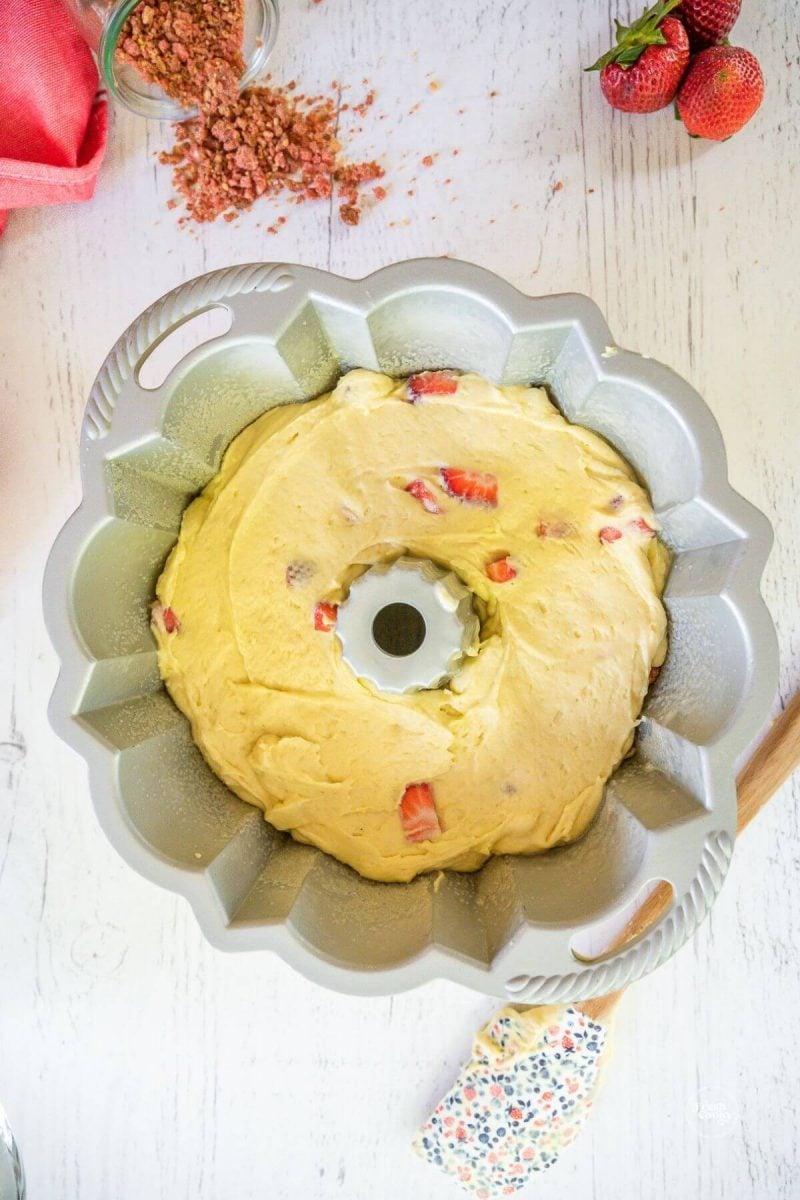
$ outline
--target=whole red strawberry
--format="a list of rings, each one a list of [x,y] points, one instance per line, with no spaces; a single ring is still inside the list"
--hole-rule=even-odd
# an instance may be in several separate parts
[[[725,140],[741,129],[760,107],[764,93],[764,81],[759,62],[752,53],[742,48],[726,46],[714,46],[701,52],[694,58],[678,94],[677,105],[679,113],[688,131],[692,136],[715,140]]]
[[[626,112],[643,113],[655,111],[669,105],[674,98],[689,62],[690,50],[688,36],[680,20],[669,14],[681,0],[661,0],[644,11],[641,17],[628,28],[616,22],[616,45],[587,70],[600,70],[601,88],[606,99],[614,107]]]
[[[688,33],[693,48],[700,48],[721,43],[728,37],[741,11],[742,0],[682,0],[679,12]]]

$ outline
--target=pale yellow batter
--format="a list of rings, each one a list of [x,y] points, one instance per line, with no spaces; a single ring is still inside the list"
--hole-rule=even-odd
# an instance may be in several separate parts
[[[327,851],[371,879],[403,881],[435,868],[476,869],[492,853],[533,853],[580,836],[594,815],[608,777],[630,746],[652,667],[664,660],[666,624],[660,597],[669,555],[655,536],[652,506],[627,465],[600,437],[563,419],[540,388],[494,386],[473,374],[460,376],[453,395],[427,395],[410,404],[406,383],[360,369],[345,376],[332,393],[313,402],[270,410],[233,440],[219,474],[185,512],[180,536],[158,583],[154,624],[163,678],[209,764],[237,795],[262,808],[271,824]],[[482,622],[480,645],[447,687],[400,696],[378,693],[357,679],[343,659],[336,632],[314,627],[316,605],[342,603],[350,582],[365,565],[404,553],[450,566],[473,592]],[[428,782],[440,831],[422,841],[409,841],[399,807],[408,784]],[[478,504],[449,495],[440,472],[444,466],[496,476],[497,505]],[[516,575],[498,583],[487,577],[486,565],[506,556]],[[421,480],[435,498],[435,513],[406,487]]]

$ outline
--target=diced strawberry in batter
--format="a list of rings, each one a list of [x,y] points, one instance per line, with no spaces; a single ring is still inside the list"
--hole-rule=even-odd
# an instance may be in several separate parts
[[[537,532],[538,538],[549,538],[562,539],[568,537],[575,532],[575,527],[570,522],[564,521],[550,521],[542,519],[538,522]]]
[[[337,620],[338,605],[320,601],[315,605],[313,617],[314,617],[314,630],[322,632],[330,632],[335,628]]]
[[[171,607],[156,604],[152,606],[151,615],[151,622],[164,632],[168,634],[172,634],[180,631],[181,627],[181,623],[177,615]]]
[[[487,564],[485,570],[486,574],[490,580],[496,583],[505,583],[514,579],[518,573],[514,566],[511,563],[509,556],[505,556]]]
[[[432,787],[428,782],[408,784],[400,802],[400,816],[406,840],[413,843],[434,839],[442,833],[436,810]]]
[[[433,493],[422,480],[416,479],[406,485],[404,490],[410,494],[421,503],[425,511],[434,514],[440,514],[442,510]]]
[[[452,395],[457,391],[458,379],[451,372],[443,371],[429,371],[410,377],[407,383],[408,396],[412,403],[422,396],[431,395]]]
[[[621,531],[617,528],[612,526],[607,526],[600,529],[599,536],[601,542],[610,543],[617,541],[623,536]]]
[[[165,630],[169,634],[180,630],[180,622],[172,607],[165,607],[163,611],[163,618]]]
[[[490,473],[448,467],[439,469],[441,485],[448,494],[466,503],[494,507],[498,504],[498,482],[496,476]]]
[[[285,580],[287,587],[292,588],[302,587],[312,578],[315,572],[315,568],[312,563],[302,560],[296,560],[289,563],[286,568],[285,575]]]
[[[643,517],[638,517],[629,522],[630,527],[638,532],[650,537],[655,536],[656,531]]]

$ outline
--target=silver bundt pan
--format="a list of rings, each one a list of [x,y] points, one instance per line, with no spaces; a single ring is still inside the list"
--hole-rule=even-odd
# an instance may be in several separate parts
[[[480,268],[438,258],[404,262],[354,282],[302,267],[259,263],[217,271],[175,289],[144,312],[113,347],[93,387],[82,426],[81,457],[84,499],[53,545],[44,586],[46,624],[63,665],[49,710],[56,732],[87,759],[97,816],[112,843],[136,871],[188,898],[209,941],[224,949],[273,949],[310,978],[345,991],[388,994],[442,976],[483,991],[533,1003],[581,999],[608,992],[653,970],[686,941],[708,910],[726,874],[735,835],[734,761],[766,721],[777,684],[777,641],[758,586],[772,540],[768,521],[729,487],[719,427],[697,393],[667,368],[616,347],[597,307],[581,295],[529,298]],[[534,858],[499,857],[471,876],[450,872],[399,885],[369,882],[325,854],[277,832],[211,774],[193,743],[187,722],[162,688],[148,617],[156,579],[177,534],[182,510],[218,469],[223,451],[239,431],[269,406],[315,398],[354,365],[399,376],[439,366],[476,371],[499,383],[545,383],[566,416],[607,437],[646,481],[674,561],[665,598],[670,620],[670,651],[664,670],[648,697],[634,752],[609,781],[600,815],[581,841]],[[637,941],[606,957],[586,958],[593,930],[659,878],[671,882],[676,898],[671,910]],[[190,351],[154,391],[140,386],[139,371],[152,349],[181,323],[217,305],[230,310],[231,330]]]

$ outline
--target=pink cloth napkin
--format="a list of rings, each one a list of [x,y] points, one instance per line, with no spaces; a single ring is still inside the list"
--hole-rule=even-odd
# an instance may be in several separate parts
[[[106,144],[108,119],[106,98],[97,96],[98,75],[91,53],[60,0],[0,0],[0,233],[4,227],[8,209],[71,202],[91,198]]]

